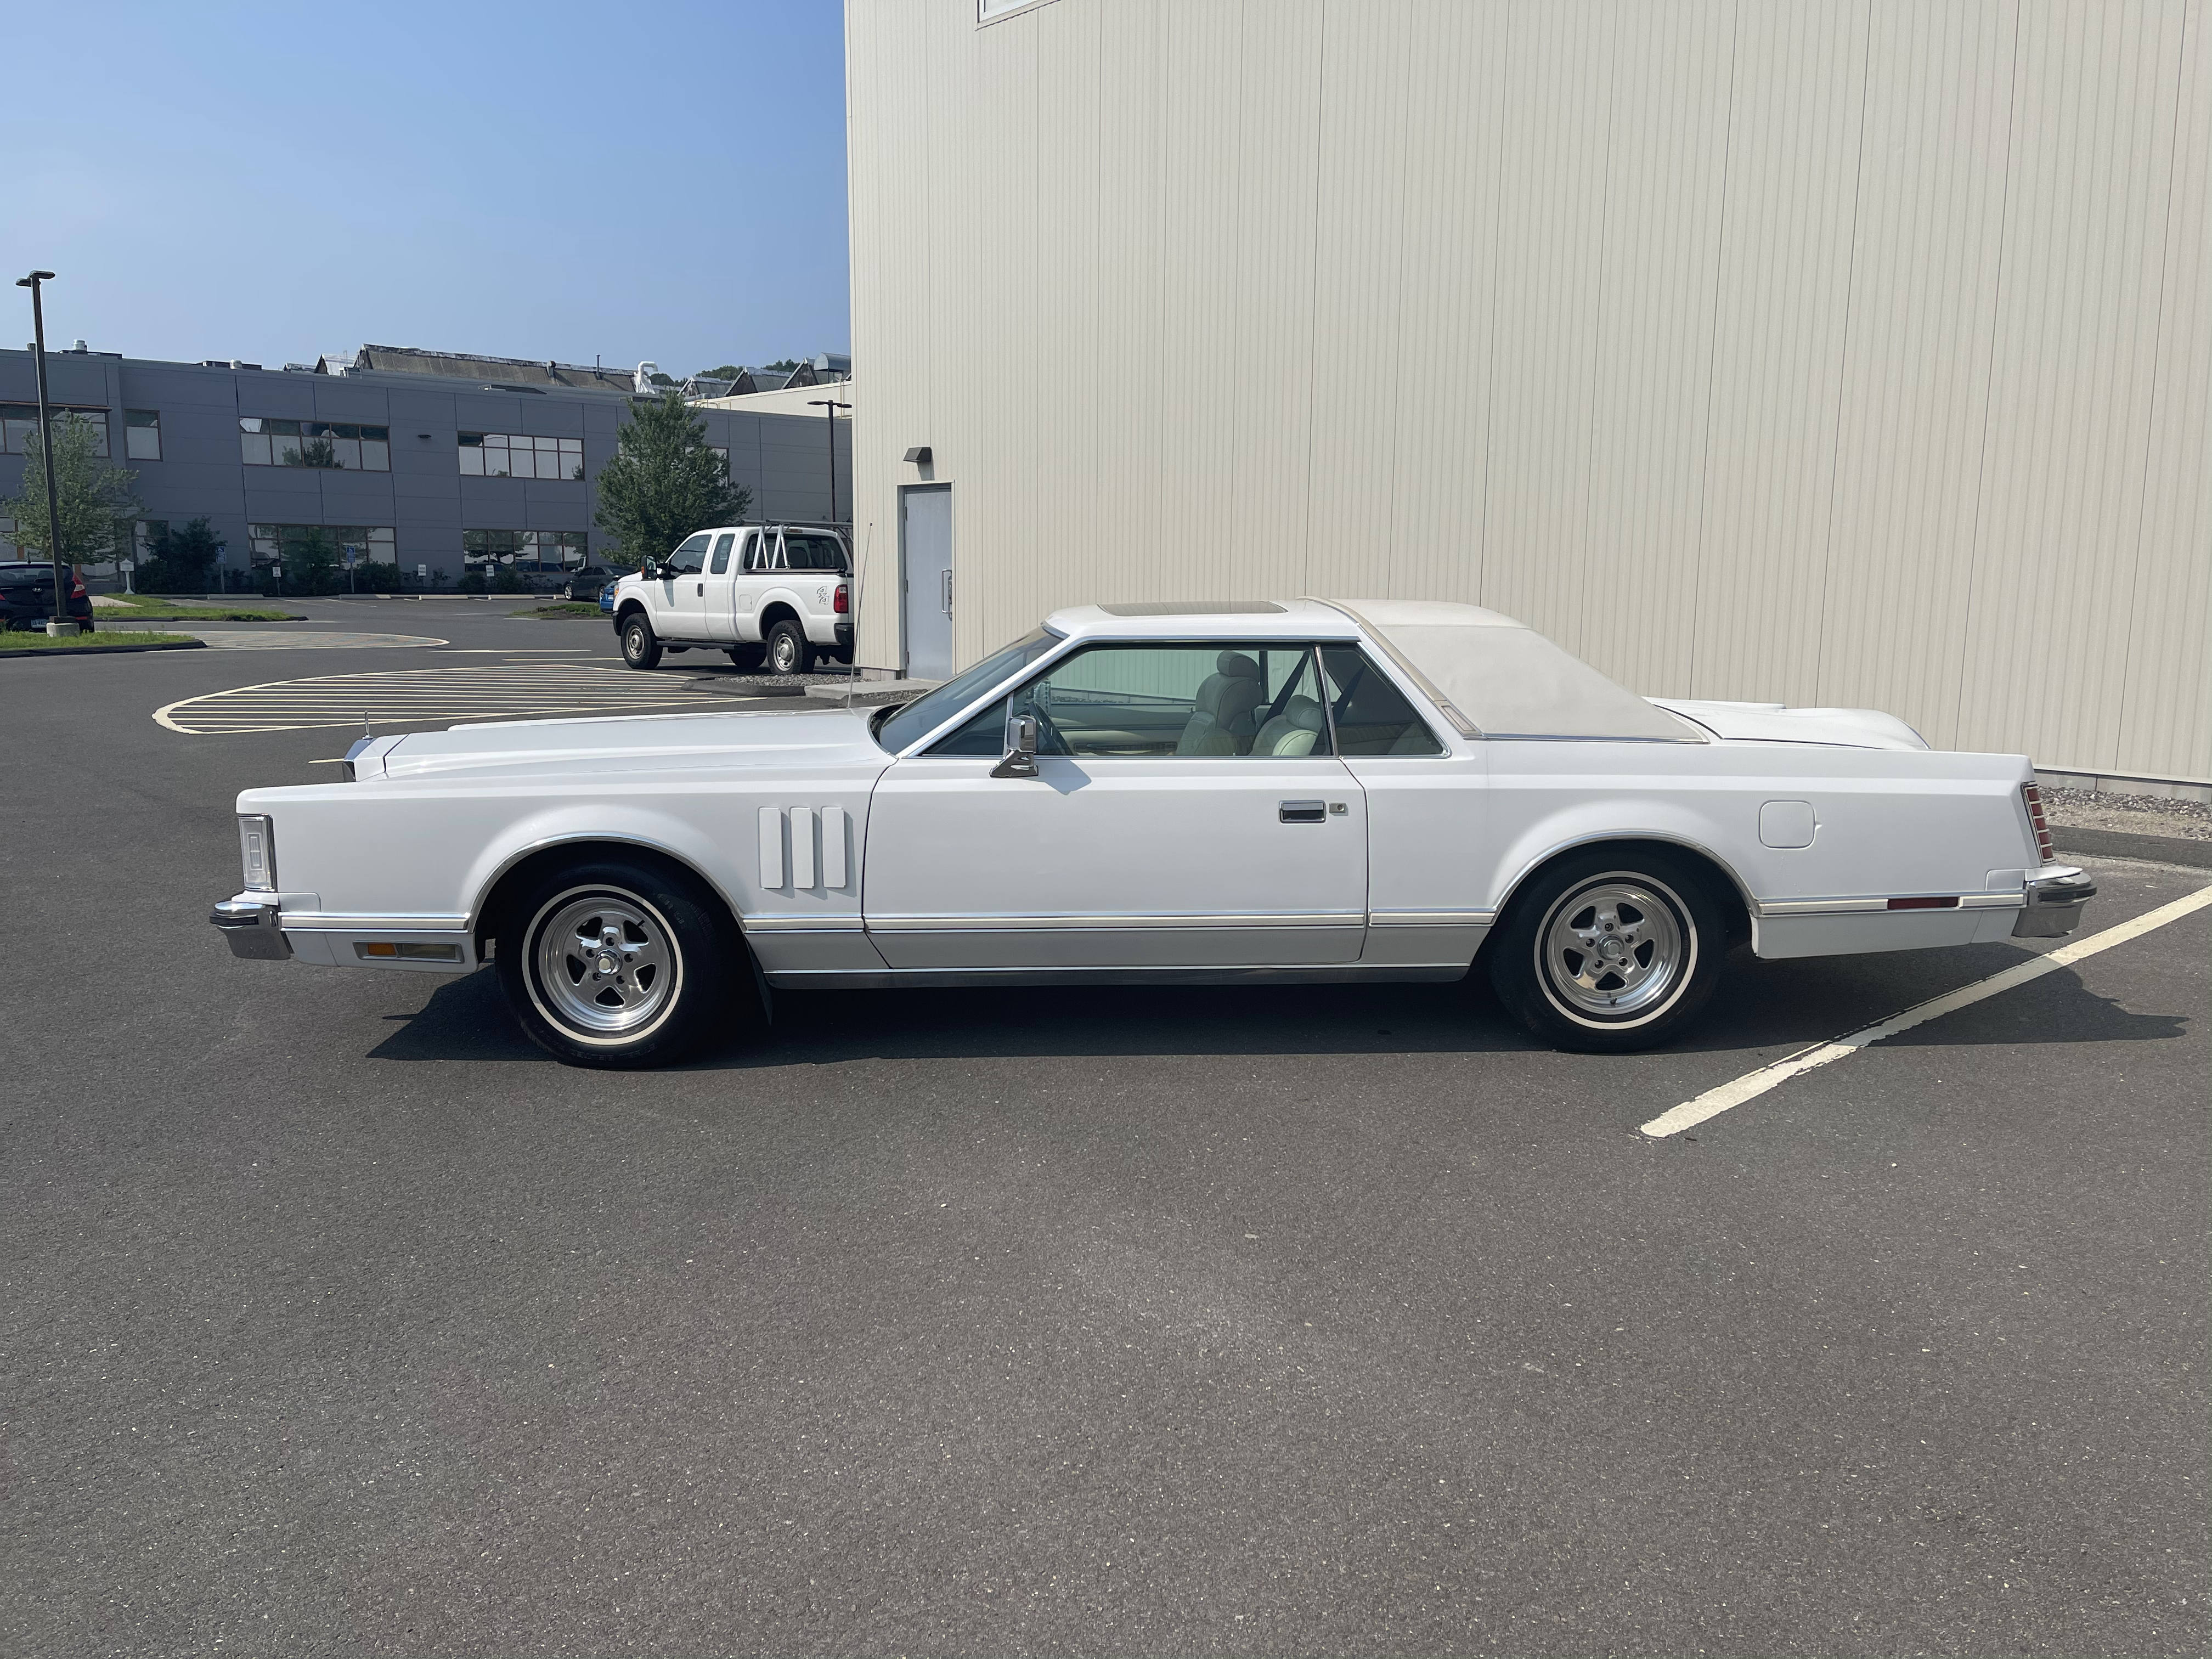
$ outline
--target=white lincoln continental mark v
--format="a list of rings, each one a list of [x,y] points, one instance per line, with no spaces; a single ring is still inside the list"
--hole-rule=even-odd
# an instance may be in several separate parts
[[[249,790],[238,798],[246,890],[212,916],[238,956],[402,971],[465,973],[489,962],[522,1028],[557,1058],[586,1066],[649,1066],[758,1022],[774,987],[1457,980],[1480,964],[1512,1017],[1542,1042],[1589,1051],[1640,1049],[1679,1034],[1711,996],[1723,954],[1740,941],[1767,958],[1926,948],[2069,933],[2094,890],[2081,871],[2056,862],[2026,757],[1934,751],[1901,720],[1873,711],[1642,698],[1508,617],[1460,604],[1302,600],[1076,606],[903,708],[536,720],[362,739],[337,784]]]

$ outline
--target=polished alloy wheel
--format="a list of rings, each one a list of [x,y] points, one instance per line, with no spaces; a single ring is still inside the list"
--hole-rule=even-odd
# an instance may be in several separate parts
[[[667,923],[651,907],[631,896],[596,891],[557,896],[544,908],[532,931],[532,988],[547,1019],[582,1039],[625,1040],[635,1037],[662,1018],[675,1000],[682,970],[681,956]]]
[[[1601,877],[1560,897],[1537,933],[1538,967],[1550,992],[1568,1010],[1602,1019],[1631,1018],[1665,999],[1682,975],[1689,943],[1681,905],[1672,893],[1656,883],[1631,874]]]

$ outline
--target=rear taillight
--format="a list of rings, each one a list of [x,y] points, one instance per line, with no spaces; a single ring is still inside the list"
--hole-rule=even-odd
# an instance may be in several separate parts
[[[2047,864],[2056,861],[2055,851],[2038,784],[2032,781],[2021,785],[2021,792],[2033,834],[2038,853],[2041,861]]]
[[[88,592],[80,572],[73,566],[71,569],[72,586],[70,598],[88,598]]]
[[[849,611],[849,592],[847,584],[841,583],[836,587],[833,602],[833,611],[837,614],[848,614]]]

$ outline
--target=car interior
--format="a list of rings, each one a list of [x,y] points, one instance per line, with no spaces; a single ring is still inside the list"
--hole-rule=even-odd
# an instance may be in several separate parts
[[[1000,756],[1005,753],[1006,721],[1018,714],[1036,717],[1039,754],[1103,757],[1249,756],[1279,758],[1346,755],[1437,755],[1444,750],[1397,688],[1354,647],[1326,648],[1317,654],[1312,645],[1100,645],[1074,653],[1036,680],[975,715],[929,752],[935,755]]]

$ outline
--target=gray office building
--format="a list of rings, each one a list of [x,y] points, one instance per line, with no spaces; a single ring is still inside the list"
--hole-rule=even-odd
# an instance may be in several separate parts
[[[350,560],[398,563],[409,575],[434,571],[450,586],[468,568],[497,562],[526,573],[550,574],[598,560],[610,543],[595,521],[598,472],[616,453],[617,431],[637,394],[632,371],[370,346],[276,369],[243,362],[170,363],[88,350],[81,343],[48,356],[49,396],[55,409],[88,418],[111,460],[134,471],[144,515],[136,532],[142,547],[162,528],[204,517],[224,540],[230,581],[282,560],[286,545],[308,528],[329,530]],[[833,453],[839,504],[850,501],[849,422],[706,408],[697,412],[737,482],[750,490],[753,519],[824,521],[831,513]],[[36,439],[34,364],[28,351],[0,351],[0,497],[19,492],[25,451]],[[10,520],[0,519],[0,558],[16,557]]]

